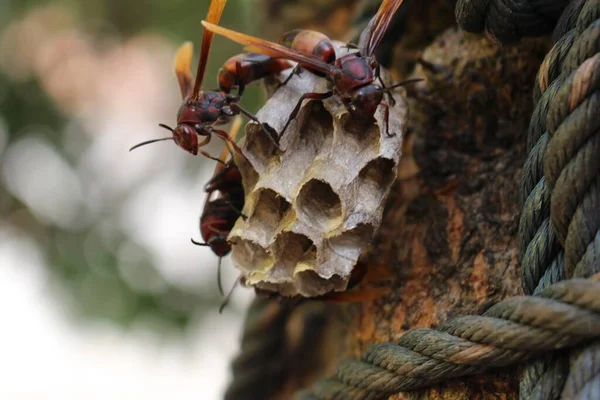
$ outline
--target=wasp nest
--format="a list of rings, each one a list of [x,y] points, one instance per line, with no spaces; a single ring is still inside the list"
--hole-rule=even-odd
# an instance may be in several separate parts
[[[245,157],[237,156],[236,161],[242,173],[246,197],[243,212],[248,218],[238,220],[229,237],[232,244],[232,261],[245,279],[246,284],[277,292],[285,296],[300,295],[310,297],[346,289],[350,274],[364,248],[372,239],[381,222],[385,200],[396,177],[407,110],[405,100],[395,93],[395,105],[390,107],[389,130],[394,136],[386,135],[383,107],[379,107],[374,118],[360,120],[350,115],[336,96],[323,101],[305,101],[296,119],[291,123],[280,142],[280,153],[257,123],[248,123],[242,150]],[[309,92],[326,92],[327,81],[306,71],[290,80],[287,85],[275,90],[276,84],[267,83],[267,91],[271,96],[257,115],[259,120],[279,133],[302,94]],[[283,81],[292,70],[286,70],[276,80]],[[345,50],[338,44],[338,57]]]

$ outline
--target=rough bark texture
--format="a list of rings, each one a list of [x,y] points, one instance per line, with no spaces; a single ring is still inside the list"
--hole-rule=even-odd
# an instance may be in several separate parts
[[[309,387],[312,382],[321,377],[331,375],[335,370],[338,358],[348,344],[339,339],[346,334],[345,327],[348,322],[340,311],[339,307],[332,303],[310,301],[298,305],[294,311],[286,327],[285,335],[287,346],[287,357],[285,365],[286,374],[288,378],[274,400],[287,400],[293,398],[295,392],[301,388]]]
[[[398,179],[387,202],[381,229],[369,248],[360,259],[372,270],[384,271],[379,280],[389,279],[390,293],[375,301],[337,307],[336,332],[346,332],[334,342],[341,351],[337,358],[358,357],[369,344],[396,340],[410,327],[434,327],[454,316],[481,313],[492,304],[508,296],[521,294],[517,231],[519,212],[518,183],[525,154],[526,133],[532,108],[532,90],[536,71],[549,47],[547,40],[525,40],[520,45],[500,47],[485,38],[467,34],[452,28],[437,36],[431,44],[411,56],[411,60],[423,59],[410,77],[424,77],[428,80],[409,89],[409,132],[405,138]],[[392,396],[391,399],[476,399],[480,398],[517,399],[519,370],[512,368],[483,376],[444,383],[430,389]],[[409,68],[396,51],[392,63],[398,66],[398,75],[402,77]],[[286,393],[292,393],[294,387],[306,386],[312,380],[307,378],[300,384],[289,384]],[[327,365],[321,364],[322,370],[331,372],[333,354],[329,351]],[[417,39],[403,41],[414,47]]]
[[[411,130],[407,138],[398,181],[393,189],[379,237],[370,256],[373,263],[391,265],[394,279],[393,292],[378,301],[360,305],[354,312],[353,340],[345,355],[357,357],[369,343],[396,340],[407,328],[435,326],[454,316],[482,312],[490,305],[506,297],[521,293],[517,244],[517,231],[519,211],[518,180],[525,153],[525,135],[532,107],[531,92],[536,70],[547,48],[542,41],[529,41],[515,47],[498,47],[487,40],[450,29],[436,39],[423,54],[427,67],[418,67],[415,75],[427,77],[426,89],[418,85],[409,103]],[[515,369],[490,376],[447,383],[432,389],[410,394],[411,398],[451,399],[496,398],[517,398],[517,376]]]
[[[419,66],[414,75],[427,77],[427,84],[417,86],[409,99],[410,131],[405,143],[399,174],[384,216],[384,223],[369,255],[369,264],[390,265],[394,283],[391,293],[375,302],[361,304],[351,311],[353,326],[345,356],[359,357],[368,344],[396,340],[407,328],[435,326],[454,316],[482,312],[490,305],[508,296],[521,294],[517,244],[517,231],[519,211],[518,181],[525,154],[525,135],[532,107],[531,92],[536,71],[547,49],[543,41],[529,41],[514,47],[498,47],[487,40],[450,29],[438,37],[422,54],[426,67]],[[445,383],[433,389],[413,393],[407,397],[436,399],[517,398],[517,375],[513,369],[490,376]]]

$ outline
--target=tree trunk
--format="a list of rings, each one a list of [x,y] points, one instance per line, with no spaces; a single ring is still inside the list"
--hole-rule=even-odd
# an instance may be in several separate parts
[[[420,59],[410,77],[424,77],[427,81],[409,89],[409,128],[404,140],[404,148],[397,180],[388,199],[381,229],[361,259],[373,270],[382,270],[390,288],[389,293],[376,301],[325,308],[328,316],[336,321],[320,336],[311,341],[321,346],[310,346],[289,356],[294,360],[315,358],[321,360],[319,365],[297,370],[290,378],[279,398],[289,398],[294,391],[309,384],[315,378],[331,374],[340,358],[358,358],[368,345],[378,342],[396,341],[409,327],[434,327],[454,316],[481,313],[489,306],[509,296],[522,294],[517,241],[520,173],[526,154],[526,133],[533,106],[532,91],[536,72],[549,47],[547,40],[525,40],[515,46],[499,46],[483,37],[470,35],[451,28],[436,36],[422,51],[414,51],[407,56],[413,61]],[[446,382],[429,389],[393,396],[389,399],[419,398],[438,399],[517,398],[519,374],[512,368],[477,377]],[[407,61],[396,50],[393,64],[398,66],[397,75],[406,70]],[[296,328],[288,328],[288,336],[308,331],[298,323]],[[417,41],[403,38],[403,42],[413,44]]]

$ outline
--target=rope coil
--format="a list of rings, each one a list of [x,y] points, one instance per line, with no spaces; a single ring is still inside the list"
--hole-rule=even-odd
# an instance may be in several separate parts
[[[480,33],[485,32],[497,40],[504,43],[515,42],[524,37],[531,37],[540,36],[551,32],[562,12],[569,2],[568,0],[458,0],[455,10],[455,17],[460,27],[466,31],[474,33]]]
[[[421,328],[408,330],[396,343],[382,343],[369,346],[360,360],[345,360],[340,363],[334,377],[316,384],[310,393],[302,393],[299,399],[382,399],[394,393],[426,387],[443,380],[479,373],[490,368],[516,364],[544,352],[573,346],[600,336],[600,281],[575,279],[555,284],[542,291],[536,296],[516,296],[498,303],[481,316],[468,316],[456,318],[435,329]]]
[[[598,247],[594,240],[600,233],[598,181],[600,177],[599,136],[600,120],[597,116],[600,72],[599,56],[600,22],[600,2],[576,0],[570,3],[559,20],[554,35],[556,42],[540,67],[533,98],[538,101],[530,126],[528,141],[529,157],[524,167],[522,183],[522,198],[526,198],[520,225],[521,242],[525,242],[530,238],[531,224],[539,227],[540,237],[532,237],[523,258],[523,286],[529,290],[554,253],[565,260],[562,270],[552,274],[561,280],[567,277],[587,277],[600,270],[600,260],[597,256]],[[574,389],[583,390],[583,386],[570,383],[580,380],[590,368],[591,357],[582,356],[582,362],[574,364],[569,374],[569,362],[566,356],[556,355],[537,360],[526,368],[520,386],[520,399],[557,399],[562,394],[566,398],[575,398]],[[531,185],[537,181],[543,188],[543,202],[536,201],[540,196],[539,187]],[[534,212],[535,205],[541,206]],[[543,277],[538,284],[543,285]]]

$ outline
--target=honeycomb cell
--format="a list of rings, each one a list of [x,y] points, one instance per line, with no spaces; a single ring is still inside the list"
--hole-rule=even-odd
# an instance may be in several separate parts
[[[348,113],[340,117],[341,132],[344,134],[344,138],[339,139],[343,145],[356,149],[357,153],[369,150],[377,152],[379,147],[380,139],[380,130],[374,118],[370,117],[363,120],[358,120]]]
[[[362,204],[369,203],[378,203],[385,195],[396,178],[396,165],[392,160],[382,157],[378,157],[367,164],[359,173],[357,185],[360,189],[360,196]]]
[[[278,133],[266,123],[262,123],[263,130],[259,124],[253,122],[249,122],[246,128],[245,154],[248,159],[252,161],[253,167],[260,172],[266,170],[269,161],[277,150],[275,143]],[[268,131],[270,137],[266,135]]]
[[[248,223],[250,225],[255,224],[259,224],[261,229],[257,231],[261,234],[257,236],[257,242],[264,244],[271,244],[273,240],[280,222],[286,211],[290,208],[290,204],[274,190],[262,188],[258,190],[257,200],[255,202],[255,209],[250,213]]]
[[[266,275],[268,271],[274,264],[274,258],[260,245],[254,242],[248,240],[238,239],[232,247],[232,260],[236,266],[244,275],[255,274],[259,272]]]
[[[260,175],[260,186],[274,188],[283,196],[289,199],[293,199],[306,173],[314,163],[315,159],[322,153],[327,154],[331,149],[333,134],[333,120],[320,102],[313,101],[306,104],[297,117],[302,121],[296,135],[284,135],[281,141],[281,145],[285,150],[280,156],[269,162],[269,169]]]
[[[263,289],[273,293],[274,294],[278,294],[282,296],[293,296],[294,293],[297,293],[293,282],[281,282],[271,283],[267,281],[262,281],[255,284],[259,289]]]
[[[308,270],[297,273],[297,289],[299,293],[304,296],[316,296],[325,294],[332,291],[339,291],[345,289],[347,282],[345,279],[337,275],[333,275],[327,278],[319,276],[316,272]]]
[[[362,249],[369,243],[374,233],[374,227],[368,224],[360,224],[352,229],[347,230],[340,234],[326,239],[326,246],[338,255],[348,259],[353,259],[358,258]]]
[[[254,189],[259,177],[258,173],[243,155],[235,154],[235,162],[239,169],[241,173],[242,177],[242,182],[244,189],[245,193],[251,193]]]
[[[343,223],[342,206],[339,196],[334,192],[330,185],[325,182],[318,180],[311,180],[302,186],[295,203],[295,207],[299,218],[305,223],[312,227],[326,232],[334,229]]]
[[[333,117],[328,112],[321,101],[311,100],[313,101],[307,101],[297,119],[301,121],[298,128],[298,138],[303,139],[309,138],[308,142],[317,145],[327,136],[330,136],[333,131]]]
[[[268,280],[283,281],[288,279],[292,282],[296,268],[299,263],[306,262],[306,255],[315,253],[315,247],[312,241],[307,236],[292,232],[285,232],[277,236],[275,242],[271,248],[272,253],[277,261],[276,267],[271,272]],[[312,258],[314,259],[314,254]]]

